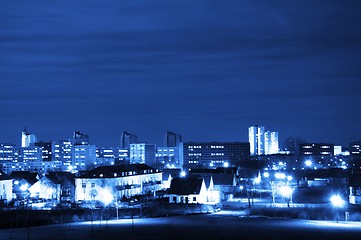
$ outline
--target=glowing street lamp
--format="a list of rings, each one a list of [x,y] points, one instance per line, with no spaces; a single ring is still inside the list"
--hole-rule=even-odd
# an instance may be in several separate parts
[[[306,159],[305,164],[307,167],[311,167],[313,163],[312,162],[311,160],[307,160]]]
[[[279,190],[281,195],[285,198],[287,202],[287,206],[289,207],[290,200],[292,203],[292,197],[293,189],[290,187],[286,185],[281,187],[280,188]]]
[[[256,177],[254,180],[255,185],[256,184],[260,184],[261,180],[261,178],[260,177]]]
[[[100,190],[99,189],[99,194],[101,202],[105,205],[103,206],[105,206],[109,205],[113,200],[114,198],[112,192],[108,188],[104,188]]]
[[[23,193],[24,192],[28,190],[28,184],[26,183],[22,185],[21,184],[20,189]]]
[[[339,210],[338,209],[344,206],[345,202],[340,195],[332,195],[330,199],[330,201],[334,208],[336,208],[336,218],[338,224],[339,213]]]
[[[275,178],[278,179],[285,179],[286,177],[287,176],[283,173],[278,172],[276,173],[275,174]]]

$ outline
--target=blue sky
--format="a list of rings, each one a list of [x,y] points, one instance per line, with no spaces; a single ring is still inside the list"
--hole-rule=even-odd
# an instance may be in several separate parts
[[[52,140],[71,137],[73,131],[79,130],[89,135],[93,143],[102,146],[118,146],[121,132],[126,131],[135,133],[141,141],[161,144],[166,131],[170,130],[182,134],[185,141],[248,141],[247,131],[249,126],[255,124],[263,125],[269,130],[278,131],[281,141],[289,136],[344,145],[352,140],[361,140],[360,115],[361,75],[361,28],[360,1],[222,1],[208,0],[178,1],[16,1],[4,0],[0,12],[0,142],[19,143],[21,131],[25,126],[41,140]]]

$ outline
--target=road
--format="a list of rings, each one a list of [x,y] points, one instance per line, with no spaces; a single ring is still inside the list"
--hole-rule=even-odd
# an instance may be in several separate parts
[[[142,239],[146,240],[155,239],[159,240],[166,239],[193,239],[197,240],[202,239],[217,239],[222,240],[233,239],[251,239],[255,240],[284,239],[340,239],[344,240],[353,239],[360,239],[361,233],[361,222],[345,222],[317,221],[256,218],[245,218],[240,211],[222,211],[217,213],[202,215],[197,215],[181,216],[158,218],[125,219],[99,222],[99,221],[93,223],[89,222],[35,227],[25,228],[0,230],[0,239],[33,240],[46,240],[69,239],[84,240],[105,239],[109,240],[122,239]]]

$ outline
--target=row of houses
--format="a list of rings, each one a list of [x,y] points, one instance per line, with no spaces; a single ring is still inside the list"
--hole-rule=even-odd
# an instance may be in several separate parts
[[[236,172],[232,170],[227,171],[216,169],[211,170],[207,169],[203,171],[199,169],[189,172],[188,177],[184,178],[180,177],[181,170],[160,171],[145,164],[123,164],[125,165],[103,166],[81,173],[77,176],[67,172],[50,172],[44,175],[33,172],[26,171],[12,172],[11,175],[0,174],[0,199],[4,204],[13,201],[21,201],[30,199],[35,200],[47,200],[55,203],[68,202],[99,202],[106,205],[120,202],[127,199],[140,196],[146,196],[155,198],[161,196],[156,193],[163,193],[162,197],[168,197],[170,203],[191,203],[214,204],[219,202],[234,190],[236,186]]]
[[[247,180],[252,180],[260,172],[246,173],[239,168],[192,169],[188,172],[186,177],[181,177],[181,169],[170,169],[161,171],[144,164],[124,164],[111,166],[101,166],[91,170],[83,172],[76,176],[67,172],[50,172],[44,175],[33,172],[14,172],[10,175],[0,174],[0,202],[4,204],[14,201],[16,202],[29,199],[36,200],[46,200],[54,203],[73,202],[111,204],[116,204],[137,197],[146,196],[152,198],[163,197],[167,199],[169,203],[184,203],[215,204],[227,199],[239,190],[238,186]],[[339,171],[336,171],[331,180],[349,189],[349,203],[354,204],[361,204],[361,186],[360,175],[352,174],[343,181],[344,175],[339,176]],[[329,176],[330,172],[321,174],[303,176],[308,182],[321,176]]]

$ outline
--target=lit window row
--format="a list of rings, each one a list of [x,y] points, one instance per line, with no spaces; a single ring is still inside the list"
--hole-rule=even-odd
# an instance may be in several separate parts
[[[200,153],[189,153],[188,156],[202,156],[202,154]]]
[[[211,153],[211,156],[224,156],[224,153]]]

